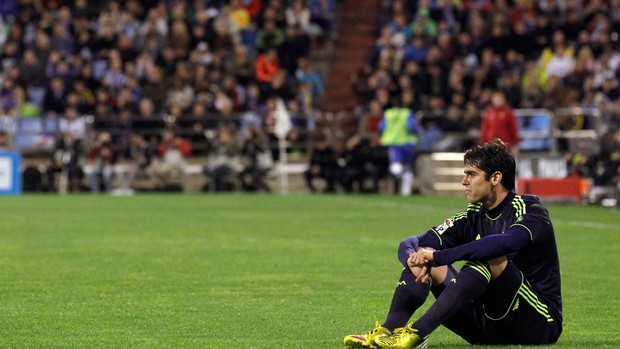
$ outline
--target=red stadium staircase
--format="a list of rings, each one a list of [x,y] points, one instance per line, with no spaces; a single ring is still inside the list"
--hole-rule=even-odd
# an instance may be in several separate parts
[[[334,52],[328,75],[325,80],[326,91],[322,101],[323,110],[334,113],[344,110],[350,110],[357,104],[357,100],[351,88],[350,78],[363,64],[376,40],[375,28],[381,11],[381,0],[345,0],[341,8],[337,31],[337,38],[334,44]]]

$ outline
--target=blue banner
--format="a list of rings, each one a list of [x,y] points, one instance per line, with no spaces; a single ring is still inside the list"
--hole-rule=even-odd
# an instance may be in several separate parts
[[[15,151],[0,151],[0,195],[17,195],[21,193],[21,186],[20,165],[21,157],[19,152]]]

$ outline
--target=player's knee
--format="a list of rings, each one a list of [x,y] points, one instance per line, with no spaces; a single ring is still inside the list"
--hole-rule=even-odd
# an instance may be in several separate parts
[[[416,252],[419,246],[418,237],[418,236],[411,236],[401,241],[399,247],[398,251],[404,253],[411,250],[416,250]]]
[[[506,269],[508,262],[508,260],[506,256],[501,256],[494,259],[487,261],[491,275],[491,279],[493,280],[497,278]]]
[[[418,236],[412,236],[408,238],[403,240],[402,240],[399,246],[398,251],[398,258],[405,268],[408,268],[407,261],[409,257],[409,253],[412,251],[417,251],[418,247],[419,247],[418,242]]]
[[[439,285],[444,283],[447,278],[449,269],[448,266],[443,266],[435,267],[431,268],[431,278],[433,285]]]
[[[390,172],[393,176],[400,177],[402,174],[404,170],[404,168],[402,164],[400,163],[391,163],[390,166]]]

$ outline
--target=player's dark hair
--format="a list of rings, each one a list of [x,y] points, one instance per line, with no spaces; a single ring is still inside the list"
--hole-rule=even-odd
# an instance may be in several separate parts
[[[502,184],[507,190],[511,191],[515,189],[516,166],[515,160],[506,144],[497,138],[496,140],[480,145],[478,145],[466,151],[464,158],[464,162],[465,166],[469,166],[476,167],[485,172],[485,179],[490,180],[491,175],[496,172],[502,172]]]

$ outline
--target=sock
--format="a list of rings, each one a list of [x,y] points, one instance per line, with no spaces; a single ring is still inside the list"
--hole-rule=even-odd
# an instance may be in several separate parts
[[[458,275],[458,271],[456,269],[453,265],[448,265],[448,269],[444,282],[440,284],[432,284],[430,290],[433,295],[437,299],[449,284],[452,283],[452,279],[457,277],[455,276]]]
[[[404,269],[398,284],[395,290],[389,312],[383,326],[391,330],[396,328],[405,326],[413,314],[425,301],[429,293],[429,284],[425,283],[416,282],[415,277],[409,269]]]
[[[401,191],[401,195],[406,196],[407,196],[411,195],[414,176],[411,170],[405,170],[405,171],[402,176]]]
[[[414,323],[414,327],[418,330],[419,335],[423,338],[427,336],[444,322],[457,312],[467,305],[473,300],[479,298],[485,291],[490,281],[490,273],[486,264],[480,263],[473,263],[467,262],[455,279],[457,282],[452,282],[447,286],[429,309]]]

